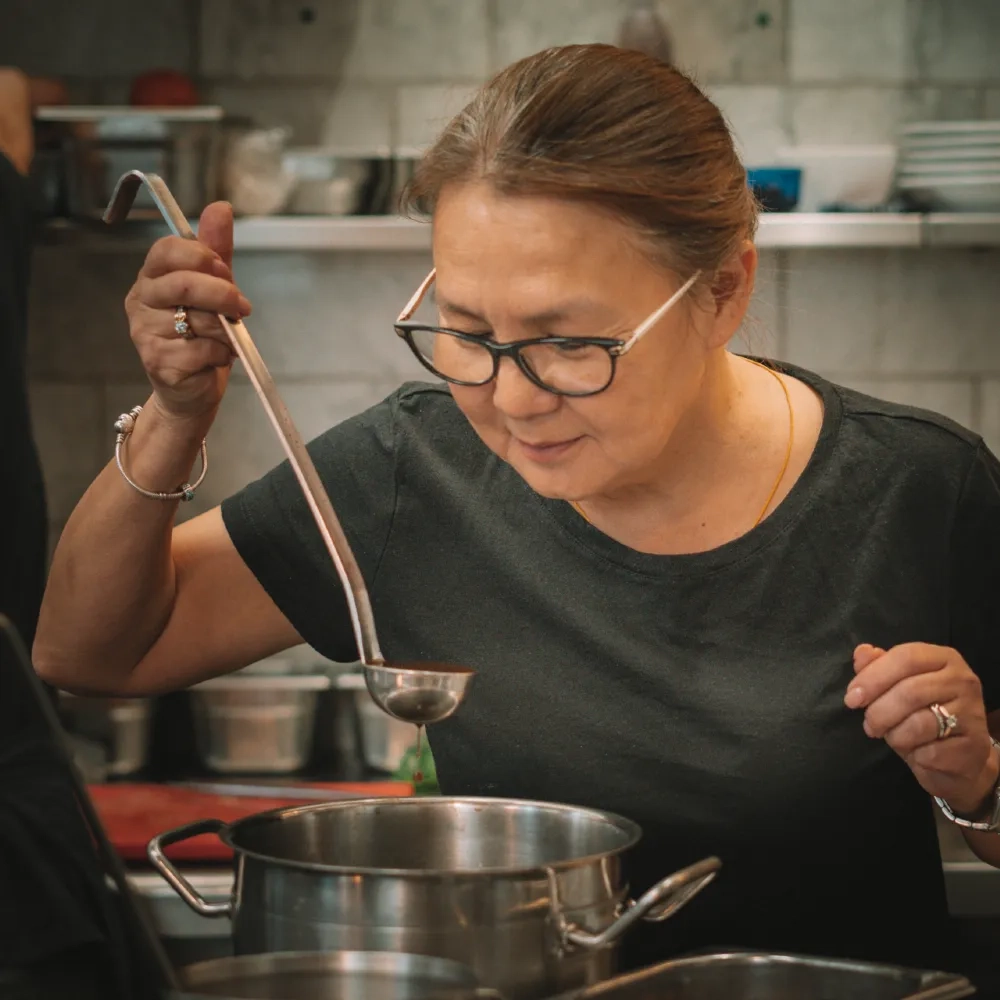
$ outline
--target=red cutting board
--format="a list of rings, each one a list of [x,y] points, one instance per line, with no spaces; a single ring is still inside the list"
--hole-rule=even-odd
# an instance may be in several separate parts
[[[262,811],[296,805],[315,804],[315,800],[235,796],[229,796],[151,783],[113,783],[88,785],[88,791],[112,844],[125,861],[145,861],[147,844],[156,835],[198,820],[210,818],[231,822]],[[228,862],[233,854],[213,833],[178,843],[166,851],[173,860],[192,862]],[[355,793],[360,797],[405,797],[413,794],[413,786],[407,782],[382,781],[374,782],[302,783],[305,788]]]

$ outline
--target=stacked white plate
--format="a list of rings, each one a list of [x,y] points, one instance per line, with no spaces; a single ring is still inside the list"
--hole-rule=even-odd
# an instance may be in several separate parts
[[[898,191],[926,208],[952,212],[1000,211],[1000,121],[917,122],[904,128],[901,137],[896,186]]]

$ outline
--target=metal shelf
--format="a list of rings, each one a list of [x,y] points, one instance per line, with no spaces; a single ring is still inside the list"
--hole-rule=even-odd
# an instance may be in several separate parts
[[[922,216],[917,214],[863,213],[766,213],[761,216],[756,242],[760,248],[803,248],[920,247]]]
[[[957,248],[1000,247],[1000,213],[969,214],[869,213],[792,213],[762,215],[756,242],[763,249],[882,248]],[[430,249],[431,231],[429,224],[396,217],[333,217],[279,216],[237,219],[235,226],[235,249],[246,252],[423,251]],[[53,222],[43,228],[40,242],[108,250],[144,247],[167,230],[162,224],[149,222],[127,223],[112,232],[97,223]]]

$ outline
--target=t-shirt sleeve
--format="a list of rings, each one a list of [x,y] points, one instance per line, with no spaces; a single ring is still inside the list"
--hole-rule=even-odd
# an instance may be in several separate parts
[[[249,569],[306,642],[331,660],[350,663],[359,659],[342,585],[291,467],[287,461],[222,503],[222,516],[232,542]],[[396,496],[395,414],[396,395],[333,428],[307,446],[371,592],[394,519]]]
[[[1000,463],[984,444],[980,443],[965,480],[955,515],[952,538],[951,593],[951,645],[960,652],[981,680],[988,713],[1000,709]]]

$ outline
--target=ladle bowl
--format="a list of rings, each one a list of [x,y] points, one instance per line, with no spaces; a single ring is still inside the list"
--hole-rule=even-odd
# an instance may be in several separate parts
[[[467,693],[474,671],[468,668],[437,663],[409,664],[367,663],[363,665],[367,688],[374,701],[387,714],[400,721],[419,726],[440,722],[453,714],[462,703]]]

